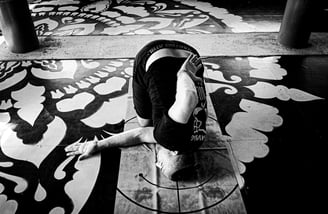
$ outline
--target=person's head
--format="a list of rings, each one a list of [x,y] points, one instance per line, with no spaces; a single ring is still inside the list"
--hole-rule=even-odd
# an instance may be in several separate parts
[[[157,157],[156,164],[161,170],[164,175],[171,180],[175,181],[180,180],[184,180],[188,179],[194,175],[198,166],[198,163],[196,159],[195,154],[196,153],[192,152],[179,153],[175,151],[171,151],[159,145],[156,145],[156,150],[157,152],[156,159]]]

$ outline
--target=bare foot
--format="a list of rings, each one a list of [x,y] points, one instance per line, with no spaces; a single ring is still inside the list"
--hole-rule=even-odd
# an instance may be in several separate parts
[[[194,109],[198,103],[199,98],[197,92],[196,86],[197,82],[201,81],[203,80],[195,75],[198,70],[202,68],[202,64],[200,59],[195,55],[191,54],[185,61],[181,67],[177,75],[177,90],[174,104],[172,106],[169,110],[169,116],[175,121],[183,124],[187,123]]]

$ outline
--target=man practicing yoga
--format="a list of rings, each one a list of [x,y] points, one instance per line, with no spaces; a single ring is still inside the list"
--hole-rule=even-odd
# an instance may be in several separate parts
[[[197,163],[194,157],[195,150],[201,146],[205,139],[206,133],[206,125],[207,113],[206,96],[203,78],[204,68],[198,53],[194,48],[180,41],[162,40],[157,40],[151,42],[141,49],[135,58],[133,74],[133,100],[140,127],[114,135],[102,140],[95,140],[82,143],[75,143],[70,145],[65,148],[67,155],[80,155],[79,159],[82,160],[89,157],[106,148],[121,147],[125,147],[149,143],[155,143],[156,164],[161,170],[163,174],[172,180],[183,179],[184,176],[194,169]]]

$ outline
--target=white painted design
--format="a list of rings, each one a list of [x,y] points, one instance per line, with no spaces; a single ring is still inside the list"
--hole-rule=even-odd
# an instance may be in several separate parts
[[[68,87],[64,87],[65,92],[68,94],[74,94],[79,90],[70,85],[66,86]]]
[[[27,72],[24,68],[24,70],[18,73],[16,73],[12,76],[8,78],[3,82],[0,82],[0,91],[2,91],[15,85],[21,81],[26,77],[27,73]]]
[[[206,72],[204,72],[204,77],[207,78],[217,80],[226,83],[237,83],[242,81],[241,77],[234,75],[233,74],[230,78],[233,80],[229,80],[225,79],[222,72],[218,70],[220,67],[220,66],[213,63],[209,63],[205,62],[204,64],[206,67]]]
[[[63,112],[67,112],[77,110],[82,110],[90,103],[95,99],[95,96],[91,94],[86,92],[83,92],[76,95],[75,95],[71,98],[64,99],[60,101],[56,104],[58,111]]]
[[[82,161],[78,161],[75,163],[75,167],[77,170],[74,175],[72,180],[65,184],[65,192],[69,195],[73,202],[74,208],[71,214],[78,214],[86,202],[93,189],[93,185],[90,185],[95,183],[99,173],[100,168],[101,156],[97,155]]]
[[[38,64],[45,68],[46,69],[53,70],[57,70],[58,68],[58,67],[55,60],[34,60],[34,63]]]
[[[14,159],[26,161],[33,163],[38,168],[42,162],[50,153],[61,141],[64,137],[66,133],[66,125],[61,118],[55,117],[51,123],[47,125],[48,127],[47,131],[44,134],[42,139],[38,143],[33,145],[23,144],[22,140],[18,138],[16,133],[12,129],[7,129],[3,134],[1,140],[1,149],[5,155]]]
[[[12,167],[14,165],[13,162],[0,162],[0,166],[3,167],[7,167],[5,168]]]
[[[54,9],[50,7],[41,7],[39,8],[33,8],[33,12],[46,12],[51,11]]]
[[[68,157],[65,161],[60,164],[55,171],[54,176],[57,180],[61,180],[65,178],[66,174],[66,172],[64,170],[65,166],[75,157],[73,156],[69,156],[71,157]]]
[[[61,22],[65,24],[71,25],[72,24],[77,24],[85,22],[86,20],[82,18],[81,18],[65,17],[61,19]]]
[[[11,124],[9,124],[10,118],[11,120],[9,113],[5,112],[6,113],[0,114],[0,141],[1,139],[2,138],[4,133],[9,129],[13,128],[13,125]]]
[[[76,10],[80,8],[76,6],[76,7],[69,8],[68,4],[69,5],[77,5],[81,2],[78,0],[64,0],[66,1],[58,0],[54,0],[50,1],[45,1],[39,2],[41,1],[37,1],[30,3],[29,4],[29,8],[30,8],[32,12],[42,12],[53,11],[56,6],[60,7],[57,9],[62,10],[62,8],[66,8],[68,10]]]
[[[148,18],[144,18],[139,20],[139,21],[146,22],[152,22],[159,23],[149,28],[151,30],[153,30],[165,28],[169,26],[174,20],[173,18],[169,19],[170,18],[162,18],[150,17]],[[142,29],[145,30],[147,29]]]
[[[40,183],[39,182],[37,189],[35,193],[34,199],[39,202],[44,200],[45,199],[47,195],[46,190],[42,187]]]
[[[122,96],[118,97],[112,99],[111,98],[109,102],[104,102],[102,106],[101,106],[99,110],[89,117],[81,120],[86,125],[94,128],[98,128],[102,127],[107,124],[116,124],[120,122],[125,119],[127,100],[127,95]]]
[[[264,82],[260,82],[260,81],[253,85],[249,86],[245,86],[245,87],[250,89],[255,93],[255,97],[264,99],[268,99],[277,98],[284,101],[287,101],[291,99],[295,101],[303,102],[321,99],[324,99],[319,97],[297,89],[291,88],[293,89],[289,89],[285,86],[280,85],[276,86],[275,86],[270,83]]]
[[[98,71],[94,74],[97,76],[101,78],[104,78],[108,76],[109,74],[105,72],[99,71]]]
[[[271,132],[274,127],[278,127],[282,125],[283,120],[278,114],[279,110],[271,106],[253,101],[242,99],[239,106],[245,112],[238,112],[234,114],[231,122],[224,128],[227,132],[232,138],[231,146],[232,146],[234,154],[235,154],[239,161],[248,163],[253,161],[255,157],[256,158],[262,158],[266,156],[269,152],[269,148],[266,144],[268,140],[267,136],[261,132]],[[244,173],[246,168],[244,167],[240,167],[241,173]]]
[[[8,200],[7,196],[3,195],[0,194],[0,213],[9,214],[15,214],[17,210],[18,206],[18,205],[17,201],[13,200]]]
[[[124,71],[127,75],[131,77],[133,74],[133,68],[131,67],[127,67],[129,68],[125,68]]]
[[[232,14],[229,13],[226,9],[222,8],[218,8],[211,5],[211,3],[205,2],[200,2],[196,0],[185,1],[183,0],[174,0],[183,4],[191,6],[197,8],[197,9],[202,11],[207,12],[212,16],[220,20],[224,23],[229,27],[232,28],[232,31],[237,33],[244,32],[254,32],[256,27],[247,23],[243,22],[242,17]]]
[[[3,124],[9,123],[10,119],[10,116],[8,112],[0,112],[0,133],[1,135],[1,131],[3,127],[2,127],[3,125],[1,124]]]
[[[50,214],[65,214],[65,209],[61,207],[56,207],[52,209],[49,213]]]
[[[91,84],[87,82],[83,81],[79,81],[81,82],[76,82],[77,86],[81,89],[89,88]]]
[[[100,82],[100,78],[95,77],[91,76],[88,77],[84,79],[90,82],[90,83],[95,84],[99,82]]]
[[[4,178],[11,181],[15,183],[16,185],[14,189],[14,192],[17,193],[22,193],[28,186],[28,184],[26,180],[20,177],[12,175],[10,175],[6,173],[0,172],[0,177]]]
[[[0,63],[0,68],[2,71],[2,73],[11,73],[13,70],[21,65],[21,63],[14,61],[7,61],[9,62],[4,62]]]
[[[101,15],[106,16],[111,18],[115,18],[120,16],[121,14],[117,12],[113,11],[104,11],[106,12],[102,12]]]
[[[288,91],[288,94],[292,100],[300,102],[304,102],[316,100],[324,99],[324,98],[319,97],[303,91],[298,89],[292,88],[291,87]]]
[[[239,106],[244,112],[238,112],[234,114],[229,124],[225,128],[226,132],[233,138],[231,144],[235,158],[236,158],[240,173],[246,172],[246,163],[252,162],[256,158],[264,158],[269,152],[269,147],[265,144],[268,140],[267,136],[263,132],[271,132],[274,128],[282,125],[283,119],[278,115],[279,111],[274,107],[253,101],[242,99]],[[291,100],[299,102],[305,102],[323,99],[319,97],[295,88],[288,88],[282,85],[274,85],[268,82],[258,81],[253,85],[243,86],[254,92],[254,97],[262,99],[278,99],[283,101],[287,101]],[[249,73],[252,78],[275,80],[281,80],[288,72],[277,64],[279,57],[266,57],[262,58],[248,57],[249,65],[253,68]],[[204,75],[215,82],[211,83],[206,83],[208,93],[212,93],[222,88],[227,95],[238,94],[237,88],[232,85],[226,84],[230,82],[225,79],[220,70],[220,66],[214,63],[204,63],[206,67]],[[231,77],[230,84],[235,84],[243,80],[242,79]],[[238,57],[234,60],[239,61],[245,59]]]
[[[55,28],[59,26],[59,23],[56,21],[50,18],[46,18],[44,19],[38,20],[34,22],[35,30],[36,28],[37,35],[42,35],[45,30],[45,27],[47,27],[47,30],[50,31],[54,30]]]
[[[104,70],[110,73],[114,72],[118,69],[115,67],[114,67],[106,65],[104,68],[101,69]]]
[[[138,6],[132,6],[118,5],[120,6],[116,6],[115,9],[117,9],[127,14],[141,17],[146,17],[150,15],[144,7]]]
[[[67,78],[74,79],[74,76],[77,70],[77,64],[76,60],[63,60],[62,63],[63,69],[60,71],[56,70],[56,72],[54,72],[50,70],[44,70],[37,68],[33,67],[31,70],[32,74],[36,77],[43,79],[47,79],[49,80],[54,79],[58,79]]]
[[[119,16],[121,17],[117,17],[117,21],[121,22],[123,24],[132,24],[136,22],[136,20],[134,18],[126,16]]]
[[[186,33],[211,33],[216,31],[214,23],[208,29],[196,29],[200,26],[208,21],[222,23],[229,27],[234,32],[248,32],[263,31],[270,32],[279,30],[280,23],[270,22],[265,22],[250,24],[243,21],[242,17],[229,13],[227,9],[215,7],[210,3],[194,0],[185,1],[181,0],[174,0],[178,3],[175,8],[171,8],[171,3],[151,1],[144,2],[142,1],[127,1],[110,7],[111,1],[101,0],[103,1],[91,2],[81,9],[77,7],[78,2],[70,2],[64,1],[59,3],[58,1],[42,2],[38,2],[38,4],[32,4],[31,9],[34,16],[64,16],[65,18],[72,17],[83,17],[94,21],[94,23],[86,22],[83,24],[72,23],[57,29],[49,27],[49,31],[45,32],[44,26],[39,28],[40,24],[46,25],[52,20],[39,20],[37,27],[38,35],[49,35],[54,34],[59,36],[72,35],[85,35],[92,34],[95,30],[94,25],[100,22],[108,26],[100,33],[110,35],[118,35],[123,34],[127,35],[142,34],[154,34],[156,29],[156,33],[168,34],[177,33],[177,31],[182,30]],[[182,14],[185,19],[180,19]],[[176,29],[164,29],[168,27]],[[180,4],[183,8],[179,8]],[[146,24],[138,24],[143,22]]]
[[[73,6],[65,6],[61,7],[57,10],[62,11],[75,11],[79,9],[79,7]]]
[[[220,89],[220,88],[224,88],[224,92],[229,95],[232,95],[238,93],[238,90],[234,87],[230,85],[226,84],[214,83],[206,83],[207,86],[209,90],[207,91],[210,93],[212,93]]]
[[[14,107],[19,109],[17,113],[21,118],[27,122],[32,126],[33,126],[35,121],[40,113],[43,109],[43,105],[42,104],[46,98],[42,96],[44,94],[45,90],[46,89],[42,86],[34,86],[29,83],[25,86],[25,87],[17,91],[13,91],[11,94],[12,98],[17,101],[14,105]],[[31,96],[33,96],[34,100],[31,100]]]
[[[123,66],[123,62],[122,61],[118,61],[114,60],[112,61],[111,61],[107,64],[110,66],[120,67]]]
[[[81,60],[81,63],[85,68],[90,69],[94,69],[100,66],[100,63],[96,61],[90,60]]]
[[[185,20],[177,26],[181,29],[186,29],[200,25],[210,19],[210,17],[206,15],[200,15],[199,18],[191,18],[193,19],[189,18],[185,19]],[[203,32],[209,32],[204,30]]]
[[[118,77],[113,77],[109,79],[104,83],[99,84],[93,88],[95,92],[96,92],[101,95],[104,95],[112,93],[116,91],[120,91],[126,83],[126,79],[125,79]]]
[[[0,36],[0,44],[1,46],[4,41],[5,41],[4,36]]]
[[[280,57],[266,57],[262,58],[254,57],[248,57],[249,63],[250,66],[254,68],[250,72],[250,77],[266,79],[273,80],[279,80],[283,79],[283,76],[287,75],[287,71],[285,69],[281,68],[279,64],[277,62]]]
[[[79,109],[84,109],[89,104],[94,102],[97,91],[105,97],[108,97],[104,105],[99,108],[100,112],[93,114],[90,118],[86,118],[87,122],[91,121],[92,126],[92,116],[99,116],[106,119],[94,122],[97,127],[100,123],[109,124],[116,124],[124,119],[126,111],[127,99],[127,95],[116,98],[112,96],[104,96],[114,92],[122,93],[123,86],[127,85],[127,80],[132,74],[132,67],[127,68],[123,65],[134,62],[131,60],[112,60],[107,64],[107,68],[103,69],[103,61],[75,60],[66,60],[60,61],[56,60],[46,60],[38,61],[36,60],[29,64],[24,62],[19,64],[11,63],[6,63],[0,64],[1,70],[5,69],[9,77],[16,74],[8,71],[15,72],[25,66],[31,66],[28,71],[31,69],[33,77],[29,74],[30,81],[25,86],[20,84],[18,89],[9,93],[4,94],[0,101],[0,107],[1,111],[8,110],[8,112],[0,112],[0,133],[1,137],[0,146],[4,156],[17,161],[11,162],[0,162],[0,167],[12,168],[16,168],[16,162],[28,162],[33,164],[38,168],[44,164],[44,160],[55,152],[57,153],[58,146],[64,148],[60,145],[67,134],[68,129],[64,121],[56,115],[56,113],[73,111]],[[74,207],[73,213],[79,213],[82,208],[85,204],[91,193],[98,176],[100,164],[100,156],[90,162],[84,162],[81,166],[75,165],[77,171],[72,180],[66,184],[65,189],[67,195],[72,200]],[[25,126],[24,120],[34,127],[36,123],[41,126],[43,134],[40,141],[35,144],[26,144],[19,134],[22,134],[12,127],[9,129],[5,128],[11,120],[11,114],[14,123]],[[32,193],[34,202],[44,202],[49,198],[49,193],[45,183],[39,183],[36,190]],[[25,193],[29,180],[24,183],[19,176],[3,171],[1,175],[4,179],[16,181],[18,186],[15,191],[21,193]],[[62,161],[54,173],[54,178],[49,179],[56,179],[60,182],[70,176],[63,170],[72,161],[77,161],[72,157]],[[65,213],[63,207],[48,207],[51,209],[50,213]],[[42,110],[50,117],[44,121],[38,118]],[[3,207],[9,204],[5,201],[0,203],[0,214],[4,210]],[[44,86],[40,86],[34,85],[34,82],[44,83]],[[10,79],[5,76],[1,81],[4,83]],[[79,88],[89,87],[91,89],[79,91]],[[27,73],[20,82],[26,82]],[[90,69],[95,69],[92,77]],[[50,80],[48,81],[36,81],[39,79]],[[43,106],[47,103],[46,110]],[[55,104],[58,109],[53,109]],[[45,125],[46,121],[51,123]],[[52,122],[47,120],[52,118]],[[107,132],[104,128],[103,133]],[[100,99],[96,102],[102,102]],[[108,82],[106,78],[110,78]],[[6,209],[6,213],[10,209]]]
[[[51,91],[52,100],[53,99],[58,99],[62,98],[65,94],[63,93],[58,89],[54,92],[55,91]]]
[[[81,9],[82,11],[98,13],[104,11],[108,9],[111,3],[111,1],[105,0],[103,1],[97,1],[89,4]]]
[[[0,195],[4,190],[5,188],[3,184],[0,183]],[[0,196],[1,198],[1,194]],[[0,203],[1,205],[1,201]]]
[[[52,34],[55,36],[62,36],[79,35],[87,35],[92,33],[95,29],[95,27],[96,23],[93,23],[89,24],[75,24],[62,27],[57,29],[57,31]]]

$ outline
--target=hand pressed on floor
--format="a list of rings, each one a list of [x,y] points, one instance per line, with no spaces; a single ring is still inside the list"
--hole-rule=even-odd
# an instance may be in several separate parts
[[[98,151],[97,140],[91,140],[93,141],[89,141],[82,143],[77,142],[70,145],[65,148],[65,149],[67,156],[69,156],[80,155],[79,160],[83,160],[92,156]]]

